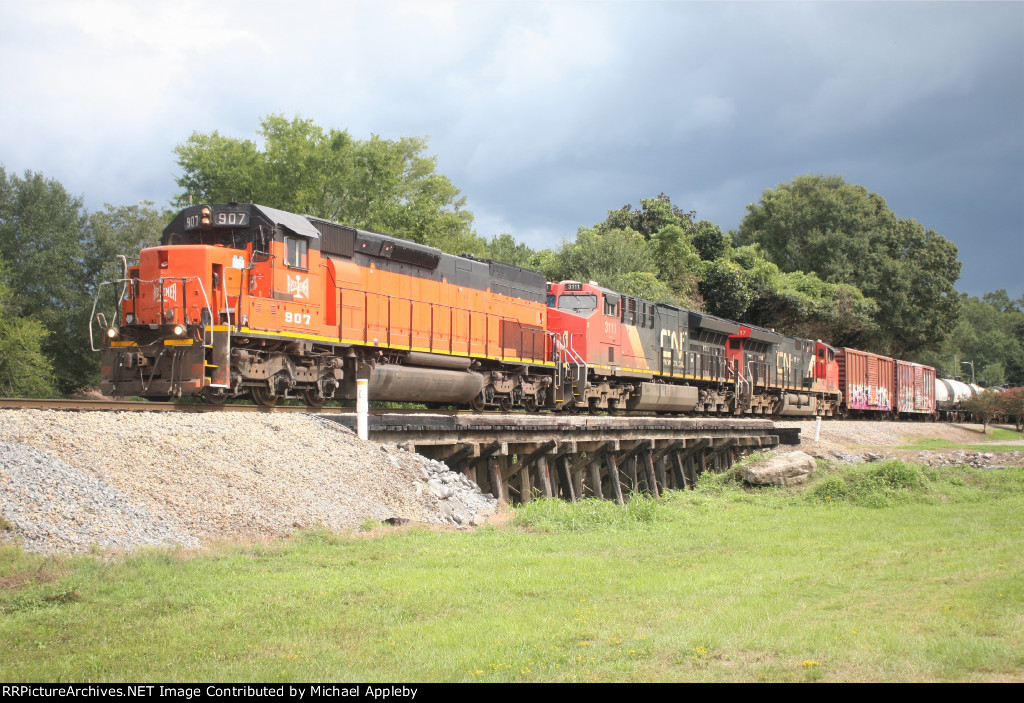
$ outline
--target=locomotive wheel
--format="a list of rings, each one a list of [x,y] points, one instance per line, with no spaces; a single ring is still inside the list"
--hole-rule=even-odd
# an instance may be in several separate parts
[[[505,398],[501,398],[499,401],[499,405],[502,410],[507,413],[512,412],[514,406],[511,399]]]
[[[200,398],[204,403],[214,405],[221,405],[225,403],[229,396],[228,390],[220,389],[204,388],[200,394]]]
[[[532,413],[536,413],[539,409],[539,405],[531,398],[525,398],[524,401],[524,406],[527,412]]]
[[[322,408],[326,400],[325,397],[318,395],[317,391],[313,389],[307,389],[304,394],[304,398],[307,405],[313,408]]]
[[[252,398],[257,405],[265,407],[271,407],[275,405],[281,396],[271,393],[267,388],[260,386],[251,388],[250,393]]]
[[[472,410],[476,412],[482,412],[486,407],[486,403],[484,399],[482,394],[481,394],[471,400],[469,404]]]
[[[608,405],[607,410],[608,414],[612,416],[617,415],[620,413],[619,401],[615,399],[608,399]]]

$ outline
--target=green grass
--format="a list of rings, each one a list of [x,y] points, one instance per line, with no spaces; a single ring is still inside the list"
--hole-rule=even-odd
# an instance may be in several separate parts
[[[900,449],[923,450],[956,450],[990,452],[1013,451],[1024,451],[1024,446],[1016,445],[1006,445],[992,444],[996,442],[1024,440],[1024,433],[1020,433],[1013,430],[995,427],[990,427],[987,433],[977,432],[978,436],[977,443],[959,443],[949,440],[934,438],[921,438],[896,448]]]
[[[307,529],[286,540],[254,545],[226,545],[195,553],[151,550],[114,560],[94,556],[43,558],[9,547],[0,550],[0,681],[307,681],[311,680],[506,681],[983,681],[1024,679],[1024,470],[933,469],[896,464],[822,469],[807,488],[745,489],[728,475],[703,477],[700,489],[632,503],[538,501],[520,509],[510,526],[457,533],[381,527],[369,537]],[[820,487],[839,476],[850,490],[843,497],[822,495]]]

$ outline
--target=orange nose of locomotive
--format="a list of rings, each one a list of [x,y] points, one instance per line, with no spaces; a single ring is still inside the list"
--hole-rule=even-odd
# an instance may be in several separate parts
[[[203,318],[203,311],[211,309],[210,291],[211,282],[207,273],[212,268],[208,258],[210,247],[179,245],[158,247],[143,250],[140,255],[137,297],[135,301],[137,323],[152,325],[199,325]]]

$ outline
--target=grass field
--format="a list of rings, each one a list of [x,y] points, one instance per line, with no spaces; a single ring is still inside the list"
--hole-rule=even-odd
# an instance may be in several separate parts
[[[840,470],[822,465],[807,489],[747,490],[727,476],[706,476],[697,492],[671,493],[662,501],[638,500],[623,508],[608,502],[534,502],[507,525],[462,532],[379,527],[371,533],[339,535],[313,529],[267,544],[220,545],[204,552],[150,551],[123,558],[33,556],[9,547],[0,551],[0,681],[30,681],[1021,681],[1024,677],[1024,470],[924,469],[892,461]]]
[[[1024,446],[1008,444],[997,444],[997,442],[1007,442],[1024,440],[1024,433],[1020,433],[1010,429],[995,427],[990,427],[987,433],[978,432],[978,438],[976,443],[966,444],[939,438],[918,438],[912,443],[896,448],[919,450],[955,450],[988,452],[1011,451],[1024,451]]]

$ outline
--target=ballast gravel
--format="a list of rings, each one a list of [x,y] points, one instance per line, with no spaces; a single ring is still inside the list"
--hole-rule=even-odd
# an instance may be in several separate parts
[[[147,545],[199,546],[214,540],[264,538],[288,534],[298,528],[321,526],[336,530],[358,528],[369,519],[457,526],[481,525],[495,510],[498,502],[463,475],[449,471],[444,464],[397,448],[359,440],[350,430],[320,417],[296,414],[88,412],[0,410],[0,538],[21,543],[26,550],[48,553],[102,548],[128,550]]]

